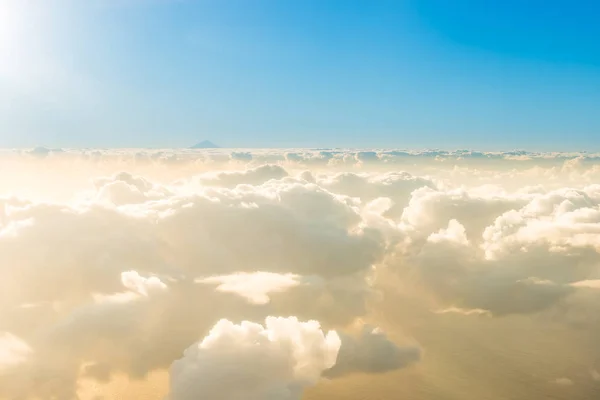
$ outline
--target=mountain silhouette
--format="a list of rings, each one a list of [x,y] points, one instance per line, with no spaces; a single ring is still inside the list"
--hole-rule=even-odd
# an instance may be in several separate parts
[[[198,143],[191,147],[193,149],[203,149],[218,148],[220,147],[210,141],[206,140],[203,141]]]

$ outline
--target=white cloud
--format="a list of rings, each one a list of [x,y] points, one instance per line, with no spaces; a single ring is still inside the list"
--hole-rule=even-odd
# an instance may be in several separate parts
[[[446,229],[442,228],[439,232],[431,234],[426,240],[433,243],[437,243],[445,241],[454,242],[463,245],[468,245],[469,243],[468,239],[467,239],[464,226],[454,219],[450,220]]]
[[[164,284],[160,279],[156,277],[152,277],[146,278],[140,276],[138,272],[134,271],[126,271],[121,274],[121,280],[124,286],[128,289],[143,296],[148,296],[151,292],[156,291],[163,291],[167,289],[167,285]]]
[[[277,400],[287,400],[300,399],[304,389],[315,384],[320,378],[323,372],[335,364],[341,342],[338,335],[332,331],[324,333],[316,321],[300,322],[294,318],[280,318],[268,317],[264,326],[247,321],[237,325],[227,320],[220,320],[203,340],[187,349],[183,357],[172,364],[169,400],[189,400],[201,398],[217,398],[225,400],[245,399],[252,400],[272,399]]]
[[[217,276],[195,280],[199,283],[210,284],[216,284],[216,290],[223,292],[234,293],[243,297],[255,304],[265,304],[270,301],[269,294],[276,292],[284,292],[291,288],[295,287],[302,284],[302,279],[299,275],[291,274],[279,274],[267,272],[257,272],[253,273],[241,273],[223,276]]]

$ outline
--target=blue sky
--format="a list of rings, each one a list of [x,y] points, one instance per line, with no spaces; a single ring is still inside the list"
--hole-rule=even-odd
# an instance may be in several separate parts
[[[39,1],[1,0],[0,5],[0,147],[187,147],[205,138],[227,147],[367,147],[511,149],[600,151],[600,3],[590,1],[452,0],[391,1],[365,0],[88,0],[57,0]]]

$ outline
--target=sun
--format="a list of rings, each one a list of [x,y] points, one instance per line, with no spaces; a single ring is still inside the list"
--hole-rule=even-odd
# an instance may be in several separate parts
[[[47,27],[50,9],[49,4],[42,1],[20,0],[0,0],[0,78],[4,84],[9,84],[12,88],[30,84],[32,80],[32,71],[45,69],[45,60],[39,56],[50,43],[51,32]]]
[[[23,30],[25,7],[19,4],[19,2],[15,0],[0,0],[0,56],[7,57],[6,53],[16,46],[19,38]],[[20,4],[26,3],[25,1]]]

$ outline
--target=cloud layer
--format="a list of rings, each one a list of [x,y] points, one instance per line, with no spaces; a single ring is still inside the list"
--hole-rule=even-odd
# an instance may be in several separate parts
[[[509,153],[312,150],[158,151],[138,150],[37,150],[28,152],[4,151],[0,163],[15,170],[15,176],[0,179],[0,336],[0,398],[76,398],[86,378],[105,384],[122,375],[143,380],[156,371],[170,371],[169,400],[205,397],[238,400],[240,387],[249,399],[296,399],[323,377],[336,380],[353,375],[385,375],[420,362],[424,350],[398,326],[386,326],[386,334],[376,325],[389,325],[383,311],[392,292],[426,307],[429,318],[526,317],[549,318],[566,329],[600,332],[600,325],[593,317],[600,294],[600,187],[594,183],[600,171],[600,158],[593,155]]]

